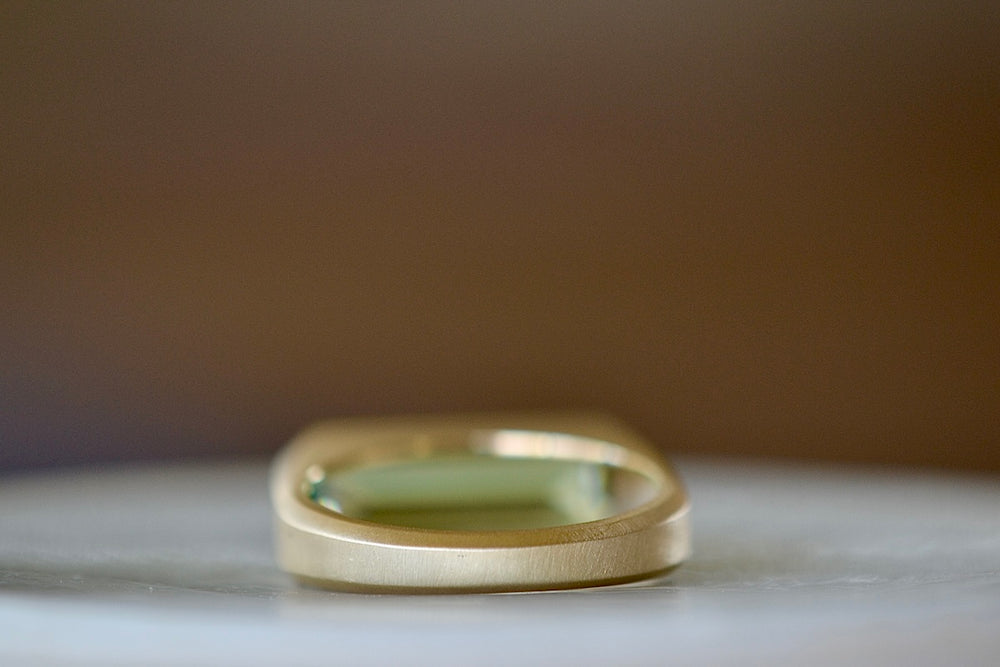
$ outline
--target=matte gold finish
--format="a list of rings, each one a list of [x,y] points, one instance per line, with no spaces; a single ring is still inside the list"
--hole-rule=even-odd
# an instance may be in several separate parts
[[[306,582],[338,589],[383,592],[492,592],[557,589],[621,583],[650,577],[675,567],[690,554],[687,492],[669,465],[655,449],[611,418],[589,415],[483,415],[469,416],[345,420],[322,423],[301,433],[277,456],[271,470],[270,491],[275,514],[277,559],[282,568]],[[431,529],[375,522],[336,511],[336,503],[319,504],[311,490],[322,476],[417,460],[423,468],[440,461],[466,461],[485,456],[523,462],[540,459],[600,465],[622,473],[609,493],[616,512],[595,520],[540,527],[476,530]],[[491,488],[482,493],[503,499],[503,488],[491,477]],[[512,484],[511,499],[525,495]]]

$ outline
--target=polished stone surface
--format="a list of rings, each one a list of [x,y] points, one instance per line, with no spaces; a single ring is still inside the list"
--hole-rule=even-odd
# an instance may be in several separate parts
[[[665,579],[632,586],[532,594],[399,597],[332,593],[297,587],[272,562],[265,464],[205,464],[40,473],[0,479],[0,663],[16,665],[219,664],[308,664],[335,657],[344,664],[561,664],[820,663],[985,664],[1000,654],[1000,478],[940,475],[889,469],[827,468],[732,461],[681,461],[679,467],[693,497],[694,558]]]
[[[478,454],[443,455],[326,470],[320,466],[310,466],[303,481],[306,496],[327,509],[350,517],[389,525],[446,530],[508,530],[542,528],[599,520],[633,508],[640,503],[630,503],[616,490],[626,485],[614,481],[627,476],[634,486],[644,486],[643,500],[651,499],[655,490],[653,482],[639,474],[594,462],[545,458],[507,457]]]

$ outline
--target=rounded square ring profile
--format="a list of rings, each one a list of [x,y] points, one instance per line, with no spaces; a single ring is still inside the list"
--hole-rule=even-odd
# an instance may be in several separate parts
[[[546,415],[498,414],[338,420],[317,424],[298,435],[276,457],[269,476],[278,563],[285,571],[308,583],[341,590],[413,593],[498,592],[570,588],[625,583],[660,575],[679,565],[690,553],[688,494],[673,469],[656,449],[612,418],[588,414]]]

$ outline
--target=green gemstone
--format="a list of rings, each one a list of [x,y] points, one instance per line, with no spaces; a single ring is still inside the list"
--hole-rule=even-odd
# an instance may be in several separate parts
[[[545,458],[517,458],[472,454],[463,454],[417,459],[331,470],[311,470],[306,483],[306,495],[322,506],[352,518],[399,526],[448,530],[503,530],[551,527],[603,519],[630,508],[650,495],[653,485],[641,475],[601,463]],[[621,494],[621,488],[642,489],[641,493]]]

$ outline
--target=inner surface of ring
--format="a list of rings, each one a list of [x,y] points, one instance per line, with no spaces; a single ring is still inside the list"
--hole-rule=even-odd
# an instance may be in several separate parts
[[[656,496],[656,484],[644,474],[606,462],[559,457],[505,455],[465,450],[434,452],[414,457],[385,461],[370,461],[341,466],[309,466],[303,482],[304,497],[331,511],[356,519],[396,526],[444,530],[479,531],[545,528],[599,520],[633,510]]]

